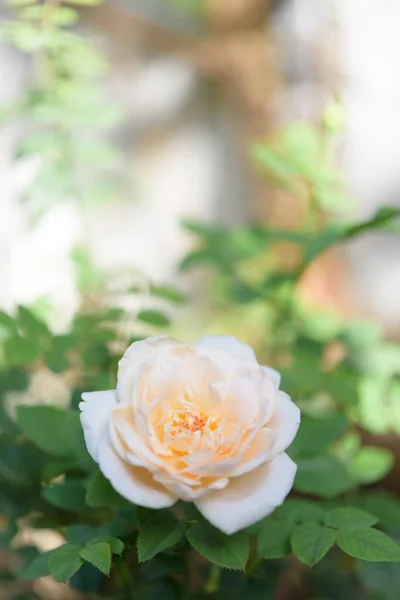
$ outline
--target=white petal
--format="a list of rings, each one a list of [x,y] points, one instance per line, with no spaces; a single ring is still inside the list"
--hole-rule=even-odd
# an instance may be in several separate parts
[[[169,337],[163,336],[161,337],[151,337],[131,344],[125,352],[119,363],[117,382],[117,387],[118,397],[120,401],[132,401],[134,387],[138,373],[146,361],[152,360],[157,357],[162,360],[170,348],[175,346],[180,346],[181,343]]]
[[[99,449],[99,463],[100,469],[104,475],[110,482],[113,487],[122,497],[135,504],[154,509],[158,509],[172,506],[178,499],[162,486],[154,481],[150,473],[147,469],[131,466],[124,462],[116,453],[111,446],[110,440],[108,434],[104,434]]]
[[[273,456],[271,451],[275,440],[275,432],[268,428],[264,427],[257,432],[246,451],[244,453],[238,465],[234,467],[234,468],[230,474],[233,477],[240,476],[255,469],[267,460]]]
[[[281,377],[280,373],[271,367],[267,366],[262,366],[262,369],[268,378],[273,384],[276,390],[278,390],[280,385]]]
[[[155,476],[156,480],[161,482],[175,495],[180,499],[184,501],[191,502],[195,501],[208,493],[212,490],[218,490],[222,489],[228,485],[229,481],[228,479],[222,477],[205,486],[191,486],[184,483],[165,474],[159,474]]]
[[[268,423],[268,427],[277,432],[278,436],[274,445],[274,453],[279,454],[287,449],[295,437],[299,427],[301,418],[300,410],[292,401],[289,395],[281,391],[279,391],[277,395],[275,411]]]
[[[291,489],[297,468],[295,464],[285,453],[279,455],[273,460],[242,476],[231,479],[227,487],[221,490],[211,492],[195,502],[198,509],[207,520],[217,528],[227,534],[232,534],[260,520],[270,514],[275,508],[281,504]]]
[[[114,413],[113,426],[116,431],[124,443],[127,449],[123,448],[121,454],[121,445],[117,444],[115,448],[122,458],[133,464],[139,466],[153,465],[162,466],[162,462],[149,447],[135,429],[131,414],[131,408],[120,404],[118,408]],[[115,439],[111,428],[111,437],[113,443]]]
[[[104,433],[107,429],[113,410],[117,404],[117,397],[116,390],[85,393],[82,394],[83,401],[79,405],[81,412],[80,416],[87,448],[89,453],[96,462],[98,462],[98,449],[100,441]]]
[[[233,336],[207,336],[195,342],[197,347],[208,347],[225,352],[238,359],[254,362],[257,362],[255,354],[251,347],[243,343]]]

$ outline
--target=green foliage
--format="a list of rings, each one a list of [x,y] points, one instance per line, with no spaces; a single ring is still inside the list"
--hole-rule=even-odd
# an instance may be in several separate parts
[[[340,529],[349,526],[368,526],[375,525],[379,519],[367,512],[358,508],[348,507],[339,507],[328,512],[325,519],[325,524],[328,526]]]
[[[296,527],[291,538],[291,543],[294,554],[305,564],[311,567],[324,557],[335,542],[335,533],[332,529],[324,527],[315,523],[305,523]]]
[[[358,483],[365,484],[369,484],[374,483],[382,479],[391,469],[394,463],[393,453],[388,449],[371,446],[364,446],[355,456],[350,466],[352,476]]]
[[[17,411],[18,417],[18,424],[24,434],[42,450],[58,457],[66,457],[70,456],[71,450],[66,437],[66,428],[67,412],[52,406],[20,406]]]
[[[110,575],[109,574],[111,567],[111,549],[109,544],[105,542],[96,542],[89,545],[88,547],[81,549],[79,553],[81,558],[95,566],[99,570],[106,575]]]
[[[298,469],[295,480],[295,488],[302,492],[324,497],[330,497],[338,495],[348,489],[351,483],[350,477],[346,469],[340,462],[329,456],[322,456],[300,459],[298,462]]]
[[[176,544],[180,541],[184,534],[185,528],[183,523],[179,521],[170,513],[157,513],[146,520],[139,531],[137,545],[139,561],[141,562],[149,560],[159,553]]]
[[[207,523],[202,522],[193,525],[189,528],[186,534],[188,541],[195,550],[211,562],[221,567],[237,570],[243,570],[248,559],[250,548],[250,543],[248,537],[242,532],[237,533],[229,536],[224,534]]]
[[[49,559],[53,551],[49,551],[38,555],[29,565],[26,569],[24,569],[20,575],[21,579],[37,579],[51,574],[49,563]]]
[[[120,496],[112,487],[109,481],[102,475],[100,471],[97,471],[92,478],[87,487],[86,500],[87,505],[94,507],[105,506],[119,508],[129,506],[130,503]]]
[[[55,483],[43,489],[42,496],[50,503],[59,508],[74,511],[79,511],[87,509],[85,501],[85,490],[81,482],[69,480],[62,483]]]
[[[83,560],[80,555],[80,547],[70,544],[65,544],[52,552],[49,561],[50,570],[55,580],[61,583],[66,583],[76,572],[83,564]]]
[[[139,321],[142,321],[151,325],[155,327],[167,327],[170,323],[169,319],[165,315],[160,312],[155,310],[151,310],[147,309],[148,310],[142,310],[138,313],[137,317]]]
[[[356,558],[369,561],[392,561],[396,562],[400,561],[400,548],[392,539],[382,532],[370,527],[345,527],[338,530],[337,539],[338,546],[346,553]]]
[[[40,159],[40,167],[26,199],[34,216],[40,214],[51,204],[73,198],[79,205],[113,199],[117,191],[108,184],[112,178],[118,179],[120,189],[122,181],[118,167],[121,161],[116,150],[100,137],[101,131],[118,121],[120,117],[120,110],[105,97],[100,80],[106,69],[106,62],[77,31],[70,29],[79,18],[78,7],[95,6],[102,0],[75,0],[68,6],[53,2],[29,3],[7,2],[18,9],[13,20],[5,22],[1,29],[2,39],[14,45],[21,52],[35,55],[36,79],[21,98],[8,108],[8,113],[15,118],[22,116],[30,119],[32,126],[31,131],[17,148],[16,158],[33,157]]]
[[[293,530],[293,526],[291,523],[283,521],[274,521],[268,519],[263,523],[257,539],[257,553],[260,558],[267,559],[274,559],[281,558],[290,554],[290,538]]]

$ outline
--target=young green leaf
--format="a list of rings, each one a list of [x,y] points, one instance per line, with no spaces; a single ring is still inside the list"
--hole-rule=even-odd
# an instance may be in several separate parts
[[[87,547],[80,550],[80,557],[89,562],[93,565],[103,573],[108,576],[111,568],[111,549],[109,544],[105,542],[97,542],[95,543],[90,543]]]
[[[389,537],[381,531],[368,527],[346,527],[338,531],[337,538],[337,544],[344,552],[356,558],[369,561],[387,561],[400,562],[400,547]]]
[[[152,285],[150,289],[151,294],[158,297],[176,304],[183,304],[185,301],[185,295],[174,288],[168,286],[156,285]]]
[[[119,539],[112,536],[104,536],[100,536],[93,539],[88,542],[87,547],[91,546],[92,544],[96,544],[102,542],[107,543],[110,547],[113,554],[121,555],[124,549],[124,543]]]
[[[37,579],[46,576],[50,574],[49,559],[53,551],[49,551],[38,555],[19,575],[21,579]]]
[[[303,563],[311,567],[321,560],[333,545],[335,541],[335,532],[331,529],[325,528],[315,523],[308,523],[297,526],[291,538],[291,543],[293,552],[299,559]]]
[[[146,309],[148,310],[143,310],[138,313],[137,318],[139,320],[157,327],[165,327],[169,325],[170,321],[165,315],[158,311],[154,310]]]
[[[271,559],[280,558],[288,555],[291,553],[290,546],[290,537],[293,530],[293,525],[284,521],[279,521],[267,520],[262,524],[262,528],[257,539],[257,553],[260,558]]]
[[[141,562],[151,559],[152,557],[179,542],[184,533],[184,524],[176,519],[171,513],[156,514],[152,519],[145,522],[142,528],[139,532],[137,544],[139,560]]]
[[[221,567],[231,569],[244,570],[249,555],[250,545],[248,536],[243,532],[239,532],[233,535],[226,535],[205,522],[199,522],[191,526],[187,532],[186,537],[195,550],[211,562]]]
[[[50,557],[49,562],[50,571],[56,581],[62,583],[66,583],[77,571],[82,565],[84,561],[80,556],[80,547],[70,544],[66,544],[53,551]]]
[[[122,508],[132,506],[129,502],[120,496],[113,488],[108,480],[104,477],[100,471],[98,471],[91,480],[88,486],[86,496],[86,505],[94,507],[105,506],[103,507]]]
[[[336,528],[341,528],[349,526],[370,526],[376,524],[379,519],[373,515],[361,509],[350,507],[339,507],[328,512],[325,519],[325,525]]]
[[[19,406],[17,409],[17,418],[18,424],[24,434],[37,446],[42,450],[50,454],[61,457],[67,457],[71,455],[71,449],[65,436],[66,420],[66,412],[58,408],[51,406],[42,406]]]

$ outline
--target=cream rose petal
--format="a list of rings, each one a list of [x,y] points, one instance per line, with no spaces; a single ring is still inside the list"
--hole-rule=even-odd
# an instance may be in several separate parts
[[[104,391],[83,393],[82,396],[83,401],[79,405],[80,410],[82,411],[80,416],[87,448],[89,453],[96,462],[98,462],[98,448],[102,437],[104,433],[108,428],[112,413],[118,402],[116,390],[108,390]]]
[[[109,435],[105,434],[100,442],[99,451],[99,463],[100,469],[104,475],[110,482],[113,487],[122,497],[135,504],[154,509],[166,508],[172,506],[177,501],[177,497],[164,488],[165,487],[155,482],[150,472],[146,469],[129,465],[120,458],[111,446]]]
[[[282,391],[278,391],[275,411],[272,417],[268,423],[268,427],[277,432],[277,438],[273,448],[274,453],[278,454],[286,450],[295,438],[300,424],[301,417],[299,408],[293,403],[289,395]]]
[[[264,373],[273,384],[276,391],[277,389],[278,391],[280,385],[281,377],[280,373],[271,367],[265,366],[261,367]]]
[[[291,489],[297,468],[295,463],[284,453],[279,455],[273,460],[240,477],[231,479],[228,485],[224,489],[212,492],[195,501],[195,505],[204,517],[214,526],[227,534],[232,534],[260,520],[270,514],[275,508],[281,504]]]

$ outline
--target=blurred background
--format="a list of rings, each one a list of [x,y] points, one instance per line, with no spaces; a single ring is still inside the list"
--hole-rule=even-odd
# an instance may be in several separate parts
[[[109,63],[104,72],[89,53],[71,60],[70,68],[77,74],[73,60],[90,79],[93,74],[101,83],[106,108],[99,107],[95,119],[71,123],[73,131],[82,126],[104,143],[112,142],[112,150],[91,147],[81,148],[79,175],[88,190],[84,208],[72,189],[63,188],[64,171],[44,173],[33,192],[33,183],[43,165],[33,150],[19,148],[24,135],[32,130],[32,103],[11,122],[4,117],[0,137],[0,167],[2,186],[0,232],[1,307],[9,309],[17,303],[51,305],[52,319],[62,327],[80,305],[74,272],[73,250],[83,244],[100,270],[144,273],[154,281],[176,281],[176,265],[191,243],[179,223],[185,217],[226,225],[239,224],[270,216],[282,223],[297,220],[291,200],[274,195],[249,156],[249,144],[297,119],[317,122],[331,98],[340,98],[344,122],[336,155],[351,200],[354,217],[369,217],[380,205],[398,204],[397,184],[399,152],[396,131],[400,124],[397,108],[400,83],[393,72],[392,57],[397,54],[399,9],[395,1],[386,3],[384,12],[376,1],[343,3],[335,0],[209,0],[111,0],[107,2],[81,2],[79,23],[71,25]],[[338,258],[325,265],[329,278],[319,272],[312,284],[318,294],[329,294],[333,303],[354,302],[360,311],[373,313],[394,332],[398,330],[400,313],[398,253],[400,242],[397,236],[376,233],[347,247]],[[43,83],[44,74],[35,62],[35,42],[9,33],[23,38],[15,44],[2,42],[0,101],[5,106],[22,99],[28,88]],[[1,18],[5,26],[16,16],[11,6],[2,5]],[[108,178],[104,186],[94,184],[99,168]],[[345,285],[351,286],[350,299],[342,297]],[[48,148],[49,140],[31,142]],[[84,110],[83,102],[71,110]],[[189,285],[180,275],[179,284]]]

